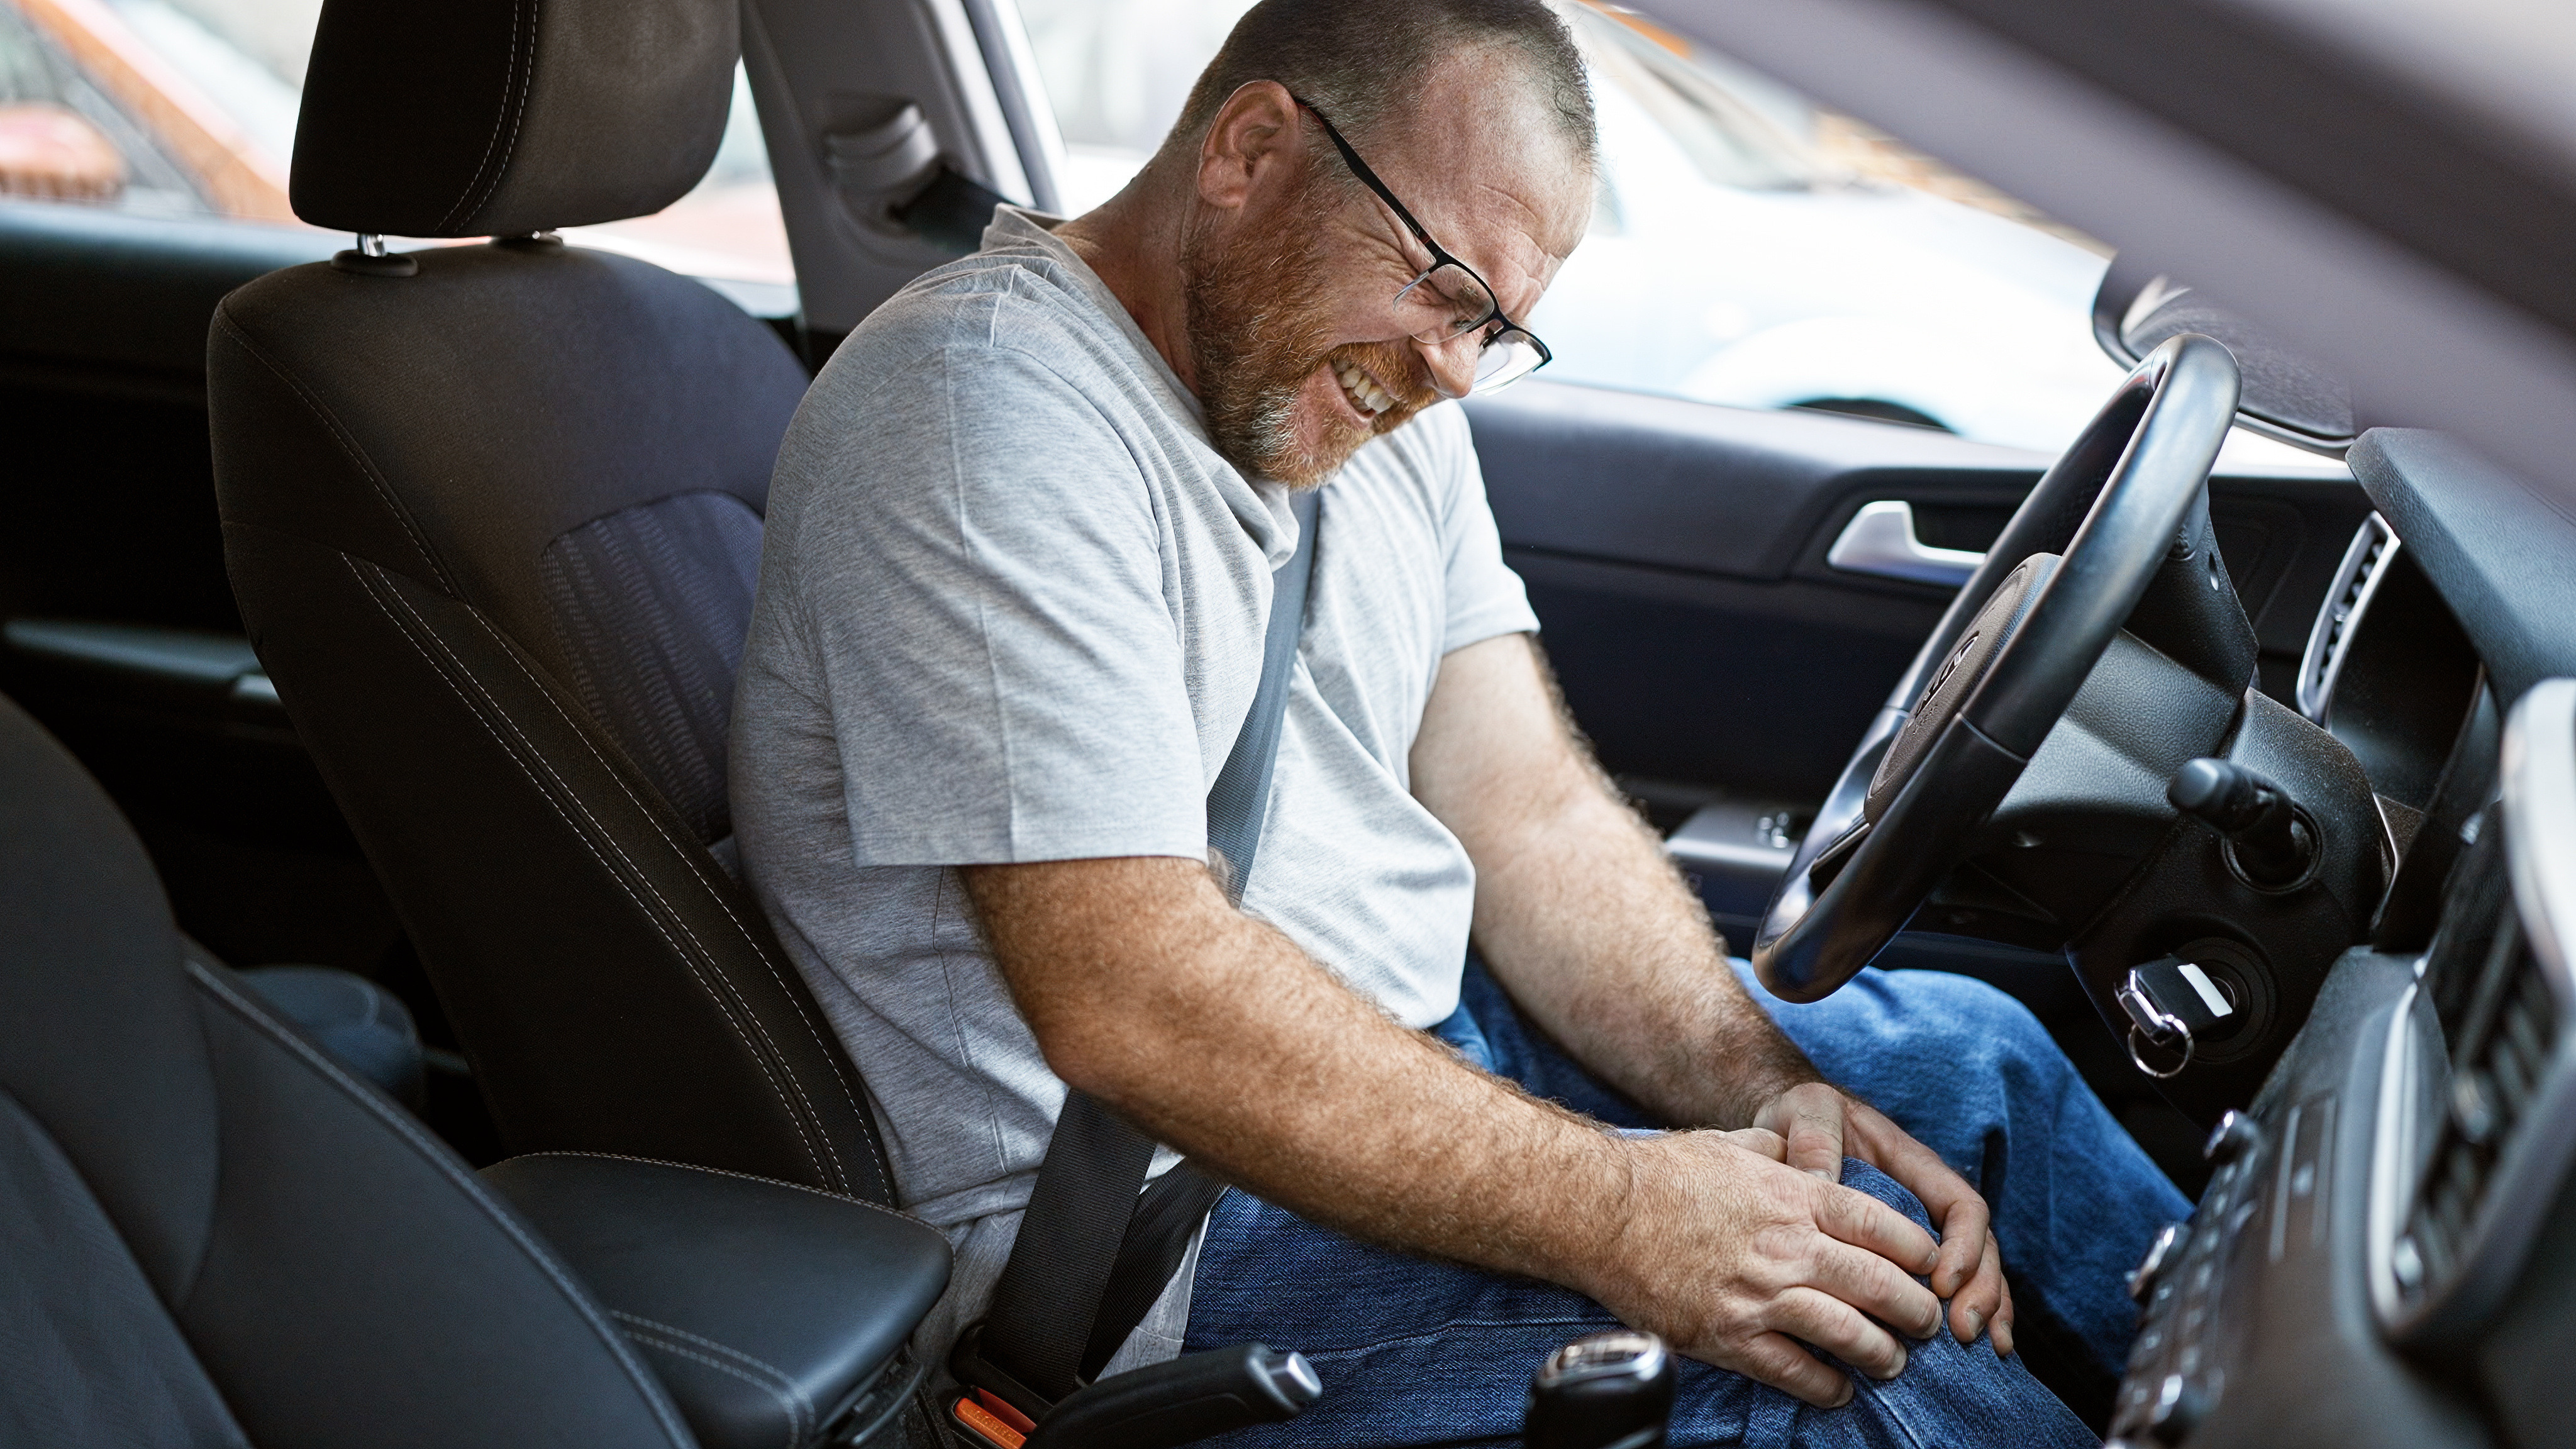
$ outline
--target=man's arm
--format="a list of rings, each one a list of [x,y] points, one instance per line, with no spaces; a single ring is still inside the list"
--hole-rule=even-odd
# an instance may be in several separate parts
[[[1931,1286],[1952,1303],[1951,1327],[1964,1343],[1991,1322],[1998,1351],[2010,1352],[2012,1312],[1984,1203],[1967,1183],[1875,1110],[1831,1088],[1743,990],[1706,915],[1644,822],[1618,797],[1572,729],[1533,640],[1515,633],[1467,646],[1445,656],[1410,759],[1413,793],[1462,840],[1477,868],[1474,932],[1482,957],[1519,1005],[1596,1072],[1673,1122],[1723,1128],[1757,1125],[1783,1135],[1789,1164],[1832,1177],[1846,1153],[1873,1162],[1915,1192],[1944,1233],[1943,1252]]]
[[[1901,1371],[1906,1349],[1865,1314],[1925,1336],[1939,1327],[1939,1303],[1908,1275],[1932,1268],[1936,1244],[1892,1208],[1777,1162],[1778,1140],[1758,1131],[1625,1138],[1531,1098],[1386,1017],[1344,988],[1279,932],[1233,909],[1202,862],[1152,857],[969,867],[962,873],[1012,994],[1055,1072],[1225,1178],[1308,1218],[1393,1247],[1557,1282],[1593,1296],[1631,1323],[1661,1332],[1682,1352],[1765,1380],[1822,1406],[1848,1399],[1849,1380],[1790,1340],[1810,1342],[1880,1378]]]

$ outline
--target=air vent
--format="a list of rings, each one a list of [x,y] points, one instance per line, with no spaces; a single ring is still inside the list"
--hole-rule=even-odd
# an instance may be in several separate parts
[[[2313,626],[2298,676],[2296,697],[2299,708],[2310,720],[2322,722],[2337,674],[2360,621],[2401,544],[2380,515],[2373,513],[2362,523],[2335,574],[2333,584]]]
[[[2374,1172],[2373,1288],[2383,1321],[2403,1343],[2440,1352],[2458,1351],[2474,1340],[2523,1279],[2534,1244],[2564,1206],[2563,1191],[2576,1171],[2576,980],[2570,970],[2576,920],[2576,680],[2552,678],[2528,689],[2505,721],[2500,801],[2481,814],[2476,838],[2452,872],[2441,928],[2419,970],[2446,1048],[2421,1077],[2406,1063],[2407,1009],[2392,1028]]]
[[[2447,1114],[2422,1185],[2390,1257],[2390,1270],[2403,1310],[2414,1309],[2456,1278],[2484,1218],[2500,1161],[2528,1116],[2548,1068],[2558,1029],[2558,1013],[2548,978],[2523,941],[2509,914],[2495,942],[2492,965],[2469,1008],[2451,1082]]]

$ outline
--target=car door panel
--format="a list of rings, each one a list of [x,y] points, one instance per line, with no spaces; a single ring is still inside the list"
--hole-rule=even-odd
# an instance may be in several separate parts
[[[1754,411],[1537,381],[1467,405],[1506,554],[1528,583],[1571,708],[1613,773],[1744,798],[1795,802],[1820,800],[1871,716],[1951,598],[1950,587],[1854,574],[1827,562],[1834,540],[1870,502],[1908,502],[1922,543],[1981,552],[2050,460],[2036,454],[1970,442],[1937,431],[1817,414]],[[2349,479],[2223,475],[2213,482],[2213,512],[2228,569],[2258,626],[2266,690],[2285,694],[2329,573],[2369,505]]]
[[[11,463],[0,483],[0,688],[41,718],[107,786],[154,851],[183,926],[228,959],[374,966],[396,938],[391,914],[250,652],[223,568],[205,412],[205,336],[216,302],[232,288],[275,268],[326,258],[347,239],[305,229],[136,216],[59,204],[0,202],[0,431],[11,439]]]

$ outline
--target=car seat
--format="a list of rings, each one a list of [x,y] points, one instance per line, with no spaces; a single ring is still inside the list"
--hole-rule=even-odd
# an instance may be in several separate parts
[[[583,1149],[694,1162],[889,1202],[892,1188],[860,1080],[749,896],[730,875],[724,751],[731,687],[748,623],[770,467],[807,377],[775,333],[702,284],[639,261],[559,243],[550,229],[653,213],[688,191],[711,161],[725,123],[739,32],[726,0],[527,0],[423,12],[388,0],[331,0],[315,38],[299,127],[291,196],[305,220],[358,233],[498,239],[390,256],[371,246],[260,278],[223,301],[208,338],[209,408],[227,567],[258,656],[385,887],[457,1031],[508,1150]]]
[[[0,1383],[0,1444],[55,1446],[456,1445],[741,1446],[848,1444],[894,1421],[913,1382],[901,1345],[947,1282],[948,1246],[924,1224],[844,1198],[670,1164],[560,1155],[514,1159],[480,1179],[390,1101],[351,1075],[178,932],[143,847],[99,787],[22,710],[0,698],[0,1044]]]

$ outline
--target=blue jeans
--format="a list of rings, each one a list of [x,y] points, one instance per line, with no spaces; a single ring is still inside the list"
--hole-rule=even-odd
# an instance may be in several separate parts
[[[1877,1106],[1977,1186],[1991,1205],[2025,1318],[2032,1294],[2110,1371],[2123,1363],[2135,1320],[2122,1281],[2159,1225],[2187,1216],[2189,1205],[2114,1121],[2024,1007],[1973,979],[1928,971],[1869,971],[1821,1003],[1786,1006],[1747,986],[1828,1078]],[[1359,1242],[1231,1190],[1215,1207],[1197,1268],[1186,1342],[1192,1350],[1251,1340],[1302,1350],[1322,1374],[1326,1396],[1300,1419],[1225,1436],[1228,1446],[1506,1444],[1516,1441],[1529,1375],[1556,1346],[1616,1322],[1598,1303],[1554,1285],[1419,1259]],[[1964,1349],[1944,1330],[1911,1348],[1907,1368],[1887,1384],[1863,1379],[1846,1407],[1821,1411],[1739,1375],[1685,1361],[1670,1437],[1674,1446],[2094,1446],[2095,1437],[2014,1359],[1998,1360],[1986,1340]],[[1433,1030],[1483,1067],[1608,1124],[1635,1129],[1662,1125],[1529,1027],[1493,980],[1471,960],[1459,1013]],[[1846,1160],[1843,1180],[1929,1226],[1913,1194],[1864,1163]]]

